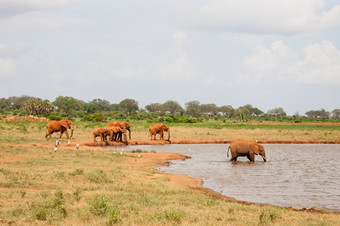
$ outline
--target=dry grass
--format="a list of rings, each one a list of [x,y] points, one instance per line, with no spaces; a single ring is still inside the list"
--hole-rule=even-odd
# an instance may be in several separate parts
[[[73,145],[77,142],[89,139],[92,140],[90,126],[78,125],[75,136],[71,141],[72,146],[62,146],[57,152],[53,152],[54,139],[46,141],[44,137],[44,126],[39,123],[29,123],[22,125],[0,122],[0,224],[23,225],[101,225],[117,223],[121,225],[256,225],[338,225],[340,221],[340,214],[323,213],[299,212],[283,208],[248,205],[244,205],[223,201],[206,196],[197,191],[182,188],[172,185],[170,175],[156,170],[126,163],[136,158],[128,153],[124,155],[116,154],[111,151],[82,147],[77,152]],[[174,138],[183,128],[183,136],[194,139],[188,131],[197,131],[194,136],[198,139],[205,134],[209,136],[207,129],[195,128],[188,129],[179,127],[172,130]],[[133,130],[133,139],[146,139],[142,126]],[[66,138],[61,140],[66,143]]]

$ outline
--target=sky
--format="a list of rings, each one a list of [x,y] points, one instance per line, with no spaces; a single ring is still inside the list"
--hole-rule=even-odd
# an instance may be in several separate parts
[[[136,100],[141,108],[152,103],[163,103],[169,100],[177,101],[183,108],[187,102],[196,100],[203,104],[230,105],[235,108],[249,104],[265,112],[281,106],[289,116],[297,113],[303,116],[307,111],[324,109],[330,111],[340,108],[340,2],[335,0],[164,0],[125,1],[109,0],[0,0],[0,98],[26,95],[54,101],[57,96],[70,96],[86,102],[98,98],[107,100],[111,103],[118,103],[127,98]]]

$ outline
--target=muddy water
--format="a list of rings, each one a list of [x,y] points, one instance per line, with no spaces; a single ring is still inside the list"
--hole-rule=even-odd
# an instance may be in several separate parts
[[[294,208],[312,208],[325,209],[340,212],[340,145],[310,144],[311,145],[301,144],[297,145],[293,144],[286,145],[282,144],[264,144],[268,161],[264,163],[260,156],[256,156],[255,163],[250,163],[248,159],[244,157],[239,157],[237,162],[233,162],[227,161],[226,148],[229,146],[225,144],[199,144],[191,145],[186,145],[129,146],[128,150],[140,149],[159,152],[174,152],[191,156],[192,158],[184,161],[180,160],[171,161],[176,164],[166,167],[161,167],[160,170],[177,174],[182,174],[203,179],[204,186],[236,199],[251,202],[268,204],[286,207],[291,206]]]

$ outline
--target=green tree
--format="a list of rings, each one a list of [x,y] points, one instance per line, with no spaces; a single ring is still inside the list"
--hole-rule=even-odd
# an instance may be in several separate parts
[[[200,102],[195,100],[196,101],[192,101],[185,103],[186,113],[191,116],[197,117],[201,115],[202,114],[200,108]]]
[[[331,112],[332,114],[332,118],[337,119],[339,119],[340,117],[340,109],[335,109]]]
[[[149,105],[144,106],[146,107],[144,108],[149,112],[161,112],[162,110],[162,104],[158,103],[153,103]]]
[[[277,107],[279,108],[275,108],[267,111],[268,116],[269,115],[272,115],[278,117],[282,117],[280,118],[287,116],[286,112],[284,111],[282,107]]]
[[[119,108],[123,111],[128,115],[139,110],[138,103],[136,100],[130,99],[126,99],[122,101],[119,104]]]
[[[330,116],[330,112],[329,112],[324,109],[319,109],[321,110],[311,110],[305,113],[308,116],[306,117],[313,118],[329,118]]]
[[[29,101],[32,97],[24,95],[23,95],[19,97],[13,96],[8,98],[8,102],[9,100],[11,104],[11,109],[15,110],[17,109],[21,109],[24,104]]]
[[[72,97],[65,96],[60,96],[56,98],[56,99],[52,104],[60,111],[64,112],[66,115],[67,116],[71,115],[73,111],[80,110],[82,102]]]
[[[81,107],[81,109],[87,112],[87,114],[92,114],[96,112],[99,108],[100,107],[96,104],[92,103],[83,103]]]
[[[10,110],[11,106],[11,102],[7,99],[5,98],[1,98],[0,101],[0,113],[4,113],[4,111],[9,110]]]
[[[100,99],[93,99],[90,103],[94,104],[98,106],[98,110],[103,111],[109,111],[110,109],[110,102],[106,100]]]
[[[169,113],[173,114],[180,111],[182,109],[183,109],[178,102],[170,100],[168,101],[166,101],[162,106],[163,111],[166,112],[171,112]]]
[[[199,108],[202,113],[207,114],[210,116],[216,115],[218,113],[219,109],[216,105],[217,104],[201,104]]]
[[[246,117],[251,115],[252,113],[252,106],[248,104],[249,105],[245,105],[238,108],[236,112],[239,114],[243,122],[244,120],[245,122]]]
[[[22,108],[29,114],[32,115],[39,115],[48,114],[53,111],[54,107],[50,104],[49,100],[43,100],[39,98],[35,98],[33,96],[30,100],[23,104]]]
[[[233,113],[235,109],[230,105],[225,105],[220,107],[220,111],[221,111],[223,115],[227,116],[229,118]]]

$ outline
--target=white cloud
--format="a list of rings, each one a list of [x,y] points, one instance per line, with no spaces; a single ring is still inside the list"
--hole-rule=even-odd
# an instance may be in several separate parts
[[[196,72],[196,68],[189,57],[187,52],[184,47],[184,44],[187,40],[187,35],[182,32],[176,32],[172,35],[173,41],[173,45],[169,46],[167,50],[154,55],[148,55],[144,58],[148,58],[143,63],[137,62],[123,66],[119,69],[115,70],[110,73],[110,76],[126,79],[129,78],[136,78],[149,79],[163,82],[172,81],[187,81],[193,78]]]
[[[296,34],[308,32],[340,26],[340,6],[337,6],[328,11],[323,11],[325,4],[325,0],[302,0],[298,1],[294,0],[241,0],[213,0],[202,6],[194,8],[186,9],[181,12],[181,19],[186,21],[197,29],[224,31],[231,31],[262,34]]]
[[[16,71],[16,67],[14,61],[10,59],[8,59],[0,58],[0,78],[2,79],[11,77],[9,76]]]
[[[296,64],[291,66],[289,70],[289,74],[293,77],[295,77],[295,80],[300,83],[311,84],[337,85],[340,85],[340,52],[331,42],[327,41],[321,41],[323,42],[308,46],[304,50],[304,58],[300,61],[296,62]]]
[[[299,56],[294,50],[287,46],[281,41],[276,41],[269,48],[263,47],[256,48],[252,56],[245,58],[244,63],[247,69],[247,73],[242,77],[242,81],[255,82],[259,82],[264,79],[278,79],[279,81],[292,82],[303,84],[309,84],[340,85],[340,52],[330,41],[322,41],[321,43],[305,46],[303,56]]]
[[[55,0],[51,1],[43,0],[0,0],[0,17],[9,17],[14,15],[23,14],[28,12],[46,10],[58,10],[66,6],[70,1],[71,0]]]

